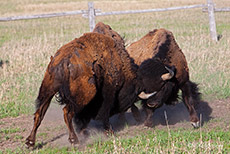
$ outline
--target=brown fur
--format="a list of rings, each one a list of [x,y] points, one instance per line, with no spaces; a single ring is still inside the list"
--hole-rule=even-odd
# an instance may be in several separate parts
[[[50,62],[45,73],[36,102],[36,111],[34,121],[34,126],[27,140],[26,144],[29,146],[34,146],[35,140],[36,132],[49,106],[51,99],[59,91],[59,101],[67,106],[63,107],[65,121],[70,133],[69,136],[70,143],[77,143],[78,141],[72,125],[72,119],[74,115],[79,113],[84,112],[83,117],[84,119],[84,114],[88,114],[86,121],[82,129],[86,126],[90,118],[95,118],[98,112],[98,117],[104,121],[105,129],[110,129],[108,121],[109,116],[112,112],[114,114],[122,110],[127,110],[137,97],[135,86],[136,80],[136,73],[137,69],[136,65],[132,62],[123,45],[117,43],[111,38],[99,33],[87,33],[81,37],[73,40],[59,49],[55,55],[56,56],[50,58]],[[117,104],[117,109],[111,112],[110,111],[113,107],[115,99],[115,95],[122,89],[126,92],[125,88],[132,89],[128,92],[126,97],[133,96],[126,105],[121,105]],[[91,103],[96,107],[94,110],[90,109],[93,113],[83,110],[87,106]],[[104,102],[101,102],[101,92],[103,92]],[[98,100],[94,100],[95,96],[99,98]],[[119,103],[126,103],[123,101],[119,101]]]
[[[123,39],[116,31],[112,30],[112,28],[108,25],[105,24],[101,22],[98,22],[95,26],[94,30],[93,31],[93,32],[100,33],[112,38],[114,40],[118,43],[123,44],[121,45],[125,45],[125,43]]]
[[[176,77],[179,83],[182,84],[186,81],[189,80],[189,70],[188,68],[186,59],[183,53],[176,42],[172,33],[172,32],[169,31],[165,29],[161,28],[162,29],[156,29],[150,32],[139,40],[133,43],[128,47],[127,46],[127,50],[130,55],[134,60],[137,65],[139,65],[145,60],[149,58],[156,57],[159,52],[162,53],[164,52],[165,55],[160,55],[160,60],[165,64],[171,66],[175,66],[176,70],[177,70]]]

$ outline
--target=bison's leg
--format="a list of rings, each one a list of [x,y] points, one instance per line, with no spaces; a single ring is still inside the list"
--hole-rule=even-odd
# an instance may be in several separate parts
[[[103,122],[103,126],[105,130],[105,134],[107,135],[109,134],[113,134],[112,126],[111,125],[109,121],[110,113],[112,106],[113,108],[115,97],[115,87],[111,86],[107,84],[104,84],[103,91],[102,89],[103,97],[104,99],[102,104],[96,117],[97,120],[101,120]]]
[[[72,123],[72,119],[74,115],[74,112],[69,105],[66,105],[63,109],[64,115],[64,119],[69,131],[69,142],[72,144],[77,144],[79,142],[77,137],[74,131],[73,125]]]
[[[83,134],[88,136],[89,134],[86,129],[91,119],[90,117],[78,118],[76,114],[73,119],[76,126],[77,133],[83,133]]]
[[[133,116],[135,120],[139,123],[141,122],[141,115],[139,110],[135,105],[134,103],[131,107],[131,111]]]
[[[134,118],[137,122],[138,123],[142,122],[141,121],[141,115],[139,110],[135,105],[134,103],[131,107],[131,112]],[[119,120],[127,122],[127,120],[125,116],[125,112],[121,112],[123,113],[120,113],[118,119],[119,117]]]
[[[33,147],[35,145],[36,135],[37,130],[40,125],[42,120],[43,120],[45,114],[50,104],[51,98],[52,100],[53,94],[52,96],[48,97],[44,100],[42,104],[36,111],[34,115],[34,125],[32,130],[29,136],[27,137],[26,142],[27,147]]]
[[[29,147],[31,147],[35,145],[36,134],[37,130],[41,123],[50,104],[51,100],[55,94],[58,91],[60,84],[59,82],[54,80],[54,77],[48,72],[48,68],[47,71],[45,74],[44,78],[40,87],[39,94],[36,101],[36,111],[34,115],[34,125],[32,130],[30,134],[27,138],[26,141],[26,145]]]
[[[143,107],[146,113],[146,118],[144,122],[144,125],[148,127],[153,127],[153,124],[152,117],[155,110],[163,105],[163,103],[159,104],[160,103],[156,104],[153,108],[148,107],[146,102],[143,102]]]
[[[195,109],[195,105],[199,102],[197,102],[199,97],[198,88],[197,89],[196,84],[193,83],[189,81],[187,82],[183,85],[181,89],[182,91],[182,96],[184,101],[183,101],[189,112],[190,118],[190,120],[194,128],[198,128],[199,126],[199,119],[197,115],[197,113]]]
[[[144,122],[144,125],[148,127],[153,127],[152,117],[154,112],[153,110],[148,108],[149,107],[145,107],[144,110],[146,113],[146,118]]]
[[[158,108],[162,106],[170,97],[172,95],[173,89],[175,85],[175,83],[171,82],[167,82],[157,94],[148,100],[146,101],[148,102],[143,102],[143,107],[146,111],[147,117],[144,123],[146,125],[144,126],[152,127],[153,125],[151,118],[152,118],[153,114],[154,111]]]
[[[80,129],[80,133],[82,133],[87,136],[89,136],[89,133],[86,129],[90,121],[89,117],[88,119],[85,119],[82,123],[82,127]]]

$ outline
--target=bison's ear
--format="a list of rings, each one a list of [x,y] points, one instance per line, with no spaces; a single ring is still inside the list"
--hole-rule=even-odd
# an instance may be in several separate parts
[[[166,73],[161,76],[162,80],[165,81],[166,80],[170,80],[174,75],[174,71],[172,70],[166,66],[165,65],[166,71],[167,69],[169,73]]]
[[[51,62],[53,60],[53,56],[51,56],[50,59]]]

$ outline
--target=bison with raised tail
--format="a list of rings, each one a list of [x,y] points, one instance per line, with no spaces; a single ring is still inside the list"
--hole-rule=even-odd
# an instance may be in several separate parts
[[[180,88],[182,92],[183,101],[189,112],[190,116],[190,120],[192,124],[195,128],[199,126],[199,119],[196,112],[195,107],[200,101],[200,94],[197,85],[189,80],[189,71],[186,59],[183,53],[176,42],[172,33],[165,29],[155,29],[146,35],[138,41],[131,44],[127,49],[127,50],[130,55],[134,60],[137,65],[141,65],[141,63],[147,59],[152,58],[158,59],[166,65],[175,66],[176,70],[175,78],[163,86],[155,95],[144,93],[140,96],[143,100],[142,102],[143,106],[147,113],[147,117],[145,121],[145,125],[150,126],[152,125],[151,118],[154,110],[158,108],[164,104],[173,104],[178,98],[178,92]],[[123,40],[120,35],[116,32],[108,25],[106,25],[100,22],[95,27],[94,32],[97,32],[113,38],[116,42],[120,42],[121,44],[125,44]],[[140,115],[137,107],[134,104],[131,109],[136,120],[140,121]],[[157,82],[152,83],[144,82],[145,86],[150,89],[155,87]]]
[[[65,106],[63,109],[64,115],[64,119],[69,131],[69,141],[73,144],[78,143],[78,139],[73,127],[72,120],[74,117],[74,122],[79,125],[81,131],[85,129],[92,118],[102,121],[104,128],[107,132],[112,130],[109,121],[109,117],[117,113],[124,112],[138,99],[138,95],[142,96],[143,92],[144,91],[149,93],[157,91],[169,81],[174,76],[173,68],[165,66],[163,63],[156,59],[150,59],[145,61],[140,66],[141,70],[138,67],[129,56],[123,44],[115,41],[109,37],[98,33],[87,33],[82,36],[61,47],[51,59],[44,76],[39,92],[36,103],[36,111],[34,115],[34,125],[32,130],[26,141],[26,145],[30,147],[34,146],[37,130],[42,121],[47,110],[54,95],[58,93],[58,101]],[[152,84],[156,83],[160,86],[150,87],[145,87],[146,80]]]

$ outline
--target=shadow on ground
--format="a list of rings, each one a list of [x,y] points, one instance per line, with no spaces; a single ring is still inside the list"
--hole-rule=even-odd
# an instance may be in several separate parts
[[[160,108],[155,111],[153,117],[152,116],[153,126],[155,127],[159,125],[167,126],[166,119],[167,117],[168,125],[175,125],[182,122],[186,121],[189,122],[189,114],[187,109],[183,103],[179,103],[175,105],[164,105]],[[115,116],[111,118],[111,121],[115,130],[117,131],[121,130],[127,125],[131,126],[134,125],[138,125],[138,124],[134,119],[130,111],[125,114],[126,118],[126,122],[125,119],[120,119],[118,115]],[[207,102],[206,102],[203,101],[199,103],[199,105],[196,110],[199,117],[200,117],[201,121],[201,125],[203,125],[204,122],[208,122],[208,121],[213,118],[211,117],[212,109]],[[145,114],[142,109],[141,111],[140,109],[142,117],[142,121],[144,121],[145,117]],[[144,123],[139,123],[142,124]]]
[[[165,113],[166,113],[169,126],[181,127],[182,126],[178,124],[185,121],[189,122],[189,115],[187,109],[183,103],[178,103],[178,104],[171,106],[173,105],[165,105],[155,111],[152,119],[154,127],[158,127],[159,125],[164,126],[168,125],[166,123]],[[87,136],[83,134],[77,134],[78,137],[80,142],[80,146],[84,146],[93,142],[96,138],[101,138],[99,139],[105,138],[104,134],[103,133],[103,127],[101,122],[99,121],[91,120],[87,128],[87,130],[89,134],[89,136]],[[131,112],[129,111],[125,113],[125,118],[121,117],[118,115],[116,115],[110,118],[110,121],[115,132],[116,133],[122,131],[125,127],[129,126],[129,127],[141,125],[142,127],[143,123],[137,123],[133,117]],[[61,107],[56,104],[54,105],[49,108],[44,120],[43,123],[49,123],[49,121],[54,121],[54,120],[60,125],[61,123],[65,129],[65,124],[63,118],[63,113],[61,109]],[[57,134],[57,136],[47,140],[38,145],[37,148],[41,148],[45,145],[48,144],[62,146],[71,146],[69,142],[68,141],[68,131],[66,126],[66,130],[63,133],[59,134]],[[212,109],[207,102],[201,102],[199,105],[198,110],[197,108],[198,115],[202,115],[202,119],[202,123],[209,121],[212,117],[211,118]],[[145,116],[144,112],[141,109],[142,121],[144,121]],[[187,123],[186,122],[186,127],[192,127]]]

